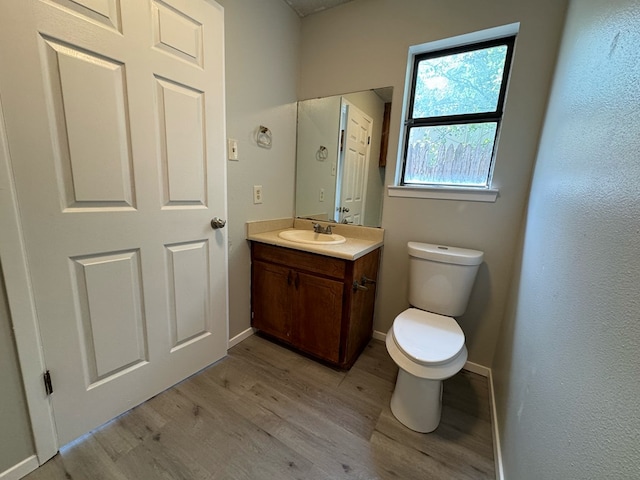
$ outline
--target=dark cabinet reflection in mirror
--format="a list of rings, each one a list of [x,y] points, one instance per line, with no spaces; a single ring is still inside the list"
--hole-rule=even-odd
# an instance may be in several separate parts
[[[389,123],[393,87],[377,89],[308,100],[298,102],[297,156],[296,169],[296,216],[334,222],[379,227],[381,222]]]

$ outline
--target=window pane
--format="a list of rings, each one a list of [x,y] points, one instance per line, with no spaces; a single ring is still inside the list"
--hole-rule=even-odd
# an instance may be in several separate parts
[[[464,124],[423,127],[413,127],[410,131],[406,158],[404,184],[431,184],[477,186],[487,186],[489,173],[497,127],[497,121],[486,123]]]
[[[420,118],[462,114],[483,113],[496,111],[503,74],[507,50],[506,44],[483,49],[421,60],[418,64],[412,118]]]

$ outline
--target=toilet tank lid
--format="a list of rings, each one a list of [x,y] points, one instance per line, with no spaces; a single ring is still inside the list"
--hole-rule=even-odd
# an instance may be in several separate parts
[[[461,248],[441,245],[416,242],[409,242],[408,247],[409,255],[415,257],[435,261],[446,263],[462,265],[479,265],[483,260],[483,252],[475,250]]]

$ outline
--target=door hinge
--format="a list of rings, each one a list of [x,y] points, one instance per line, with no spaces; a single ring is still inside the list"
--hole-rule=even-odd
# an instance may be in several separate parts
[[[254,313],[252,310],[251,315],[251,319],[254,319]]]
[[[51,395],[53,392],[51,377],[49,370],[48,370],[43,374],[46,395]]]

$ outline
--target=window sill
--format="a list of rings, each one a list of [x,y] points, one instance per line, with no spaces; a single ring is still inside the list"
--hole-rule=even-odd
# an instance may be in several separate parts
[[[432,186],[400,186],[388,185],[388,196],[394,197],[454,200],[494,203],[498,197],[499,189],[470,187],[458,187],[444,186],[440,187]]]

